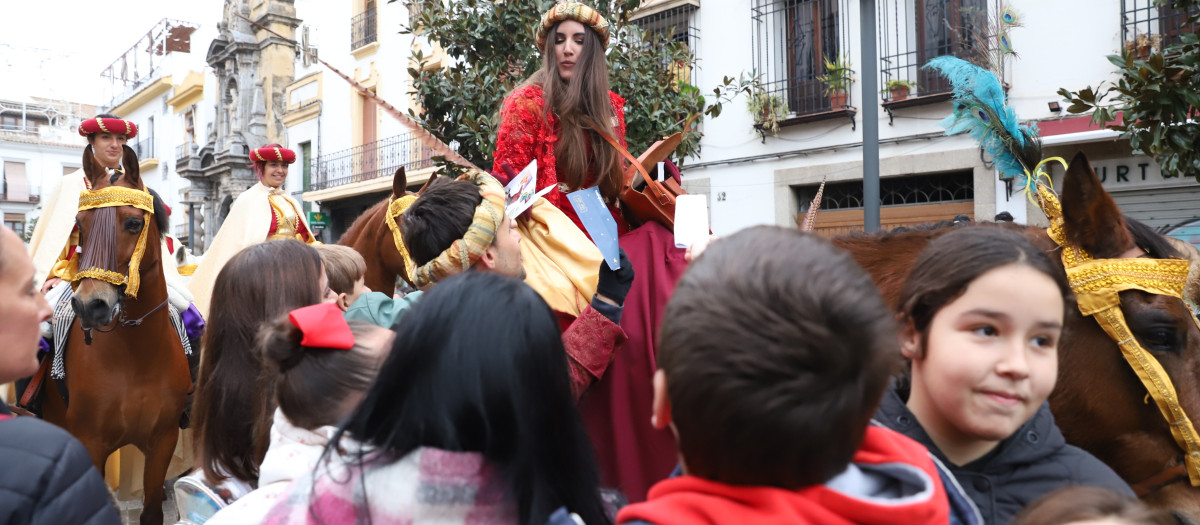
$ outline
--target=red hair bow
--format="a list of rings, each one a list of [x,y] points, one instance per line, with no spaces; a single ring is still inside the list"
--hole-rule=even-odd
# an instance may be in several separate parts
[[[333,303],[322,303],[295,309],[289,313],[289,321],[300,330],[302,334],[301,345],[305,347],[350,350],[354,344],[354,336],[339,307]]]

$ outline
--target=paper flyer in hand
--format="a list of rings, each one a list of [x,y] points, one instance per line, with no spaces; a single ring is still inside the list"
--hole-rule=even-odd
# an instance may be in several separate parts
[[[709,237],[708,204],[706,195],[702,194],[677,195],[674,222],[674,236],[676,246],[680,248],[690,247],[696,241]]]
[[[536,190],[537,172],[537,163],[536,158],[515,177],[509,183],[505,188],[507,200],[506,213],[511,219],[515,219],[522,213],[533,205],[539,197],[543,196],[555,187],[553,184],[539,191]]]
[[[586,189],[576,191],[567,195],[568,200],[583,224],[586,231],[596,244],[609,267],[614,271],[620,268],[619,244],[617,230],[617,225],[601,196],[598,187],[591,187]]]

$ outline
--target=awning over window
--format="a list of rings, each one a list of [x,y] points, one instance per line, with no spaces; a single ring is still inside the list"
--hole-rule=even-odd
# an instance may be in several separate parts
[[[4,162],[5,200],[11,201],[28,202],[30,198],[30,186],[26,175],[24,163],[16,162]]]

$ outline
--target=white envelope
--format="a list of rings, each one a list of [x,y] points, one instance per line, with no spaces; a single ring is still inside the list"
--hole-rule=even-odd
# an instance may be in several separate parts
[[[710,234],[709,229],[708,204],[707,195],[701,194],[687,194],[676,196],[674,224],[674,235],[676,247],[685,248],[689,247],[698,240],[708,238]]]

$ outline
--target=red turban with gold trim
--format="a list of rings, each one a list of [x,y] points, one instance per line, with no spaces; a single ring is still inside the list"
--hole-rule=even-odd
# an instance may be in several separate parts
[[[279,161],[290,164],[295,162],[296,158],[295,152],[289,149],[277,146],[269,146],[260,148],[251,151],[249,157],[252,162],[262,162]]]
[[[81,136],[86,136],[96,133],[106,133],[121,134],[125,135],[129,138],[134,138],[137,134],[138,129],[135,123],[128,120],[113,118],[97,118],[84,120],[79,126],[78,131]]]

